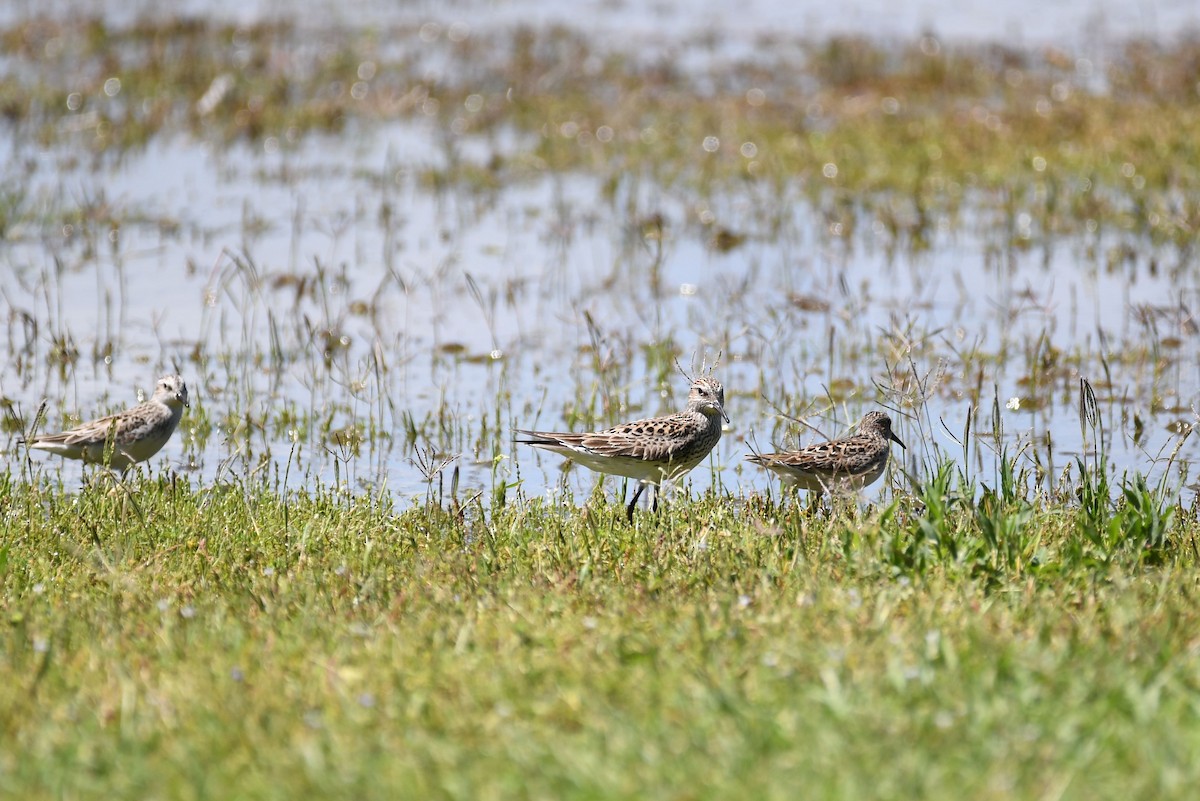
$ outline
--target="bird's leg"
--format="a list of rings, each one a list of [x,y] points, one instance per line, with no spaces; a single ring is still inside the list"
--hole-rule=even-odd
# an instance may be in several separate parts
[[[628,521],[632,524],[634,509],[637,501],[644,490],[645,485],[639,482],[638,487],[632,499],[627,508],[627,513]]]
[[[659,489],[659,485],[655,484],[653,488],[652,507],[651,512],[656,514],[658,509]]]

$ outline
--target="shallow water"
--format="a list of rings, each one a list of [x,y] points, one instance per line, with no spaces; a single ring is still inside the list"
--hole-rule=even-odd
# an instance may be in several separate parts
[[[682,40],[719,29],[736,47],[761,34],[804,35],[814,39],[843,34],[909,39],[929,33],[960,40],[1002,41],[1012,45],[1052,45],[1076,50],[1109,37],[1169,38],[1200,27],[1200,7],[1182,0],[1143,0],[1133,3],[1116,0],[1062,0],[1052,3],[1023,0],[999,3],[982,0],[849,0],[835,4],[810,0],[744,0],[734,6],[714,0],[657,0],[649,4],[620,0],[589,0],[568,4],[545,0],[418,0],[399,3],[388,0],[356,0],[353,4],[328,0],[308,0],[301,23],[318,27],[330,21],[355,26],[407,24],[416,21],[466,25],[477,29],[517,25],[583,27],[594,34],[646,46],[670,47]],[[248,23],[265,18],[295,18],[295,4],[289,0],[182,0],[170,5],[169,13]],[[79,12],[79,0],[14,0],[0,9],[0,25],[38,13],[56,16]],[[119,21],[167,12],[163,5],[151,0],[89,0],[88,7],[101,9],[107,18]]]
[[[1080,378],[1096,385],[1115,469],[1160,474],[1178,422],[1194,422],[1200,363],[1181,352],[1195,328],[1186,309],[1198,299],[1197,277],[1169,250],[1136,250],[1111,269],[1106,255],[1129,244],[1121,231],[1046,238],[1019,216],[1004,236],[985,210],[931,223],[928,249],[906,248],[879,226],[841,232],[815,208],[804,186],[719,192],[705,199],[632,178],[610,198],[595,178],[564,173],[494,190],[430,189],[419,176],[447,158],[446,142],[434,126],[402,122],[225,148],[178,136],[97,164],[17,138],[3,170],[23,177],[47,206],[78,206],[81,222],[67,231],[26,224],[8,233],[0,284],[9,330],[0,372],[0,393],[28,417],[45,396],[54,428],[65,412],[88,415],[127,405],[166,367],[183,373],[191,388],[194,412],[213,424],[212,434],[187,430],[165,448],[165,459],[205,483],[232,475],[287,474],[292,485],[320,479],[420,498],[430,486],[417,462],[447,460],[462,471],[460,494],[489,491],[498,482],[518,482],[529,497],[559,491],[561,459],[513,448],[510,429],[598,426],[679,408],[688,384],[670,364],[676,349],[688,371],[719,355],[732,423],[710,464],[690,477],[694,493],[717,479],[733,492],[763,491],[774,484],[763,470],[742,466],[743,453],[821,440],[776,414],[803,415],[827,437],[884,402],[898,409],[896,430],[910,448],[896,454],[915,476],[940,457],[963,459],[962,433],[975,397],[984,408],[972,423],[990,430],[995,400],[1010,454],[1022,447],[1054,476],[1086,448],[1078,411]],[[989,482],[996,458],[985,441],[972,439],[966,462]],[[62,370],[51,359],[55,341],[67,338],[80,352],[73,369]],[[484,164],[500,142],[466,138],[455,147]],[[1161,362],[1123,357],[1143,342],[1163,343]],[[580,468],[566,479],[577,499],[587,495],[595,478]],[[366,438],[357,448],[328,434],[356,425]],[[728,251],[711,244],[719,228],[746,238]],[[777,4],[747,4],[747,13],[771,20]],[[920,13],[911,10],[891,22],[900,36]],[[669,4],[648,12],[651,22],[684,12]],[[661,239],[645,236],[649,218],[663,221]],[[512,22],[511,10],[485,17],[488,25]],[[932,3],[930,13],[949,24],[955,14]],[[57,471],[58,460],[35,457],[36,469]],[[924,383],[929,397],[915,404],[915,380]],[[66,463],[63,478],[75,482],[80,467]],[[1179,456],[1194,460],[1197,446],[1188,440]],[[638,16],[637,8],[616,5],[612,13]]]
[[[828,357],[831,331],[838,347],[873,348],[881,331],[945,341],[944,358],[968,344],[990,352],[1052,345],[1067,352],[1097,348],[1101,329],[1113,344],[1143,336],[1132,310],[1139,305],[1169,306],[1197,292],[1193,277],[1133,265],[1138,281],[1090,266],[1080,258],[1083,242],[1015,254],[1003,270],[988,266],[987,244],[969,233],[941,233],[927,255],[888,257],[872,232],[851,248],[832,238],[800,197],[779,234],[756,236],[755,208],[734,199],[719,213],[724,226],[751,233],[748,243],[725,254],[710,248],[687,200],[652,190],[644,204],[667,220],[665,253],[655,287],[648,246],[630,235],[628,218],[600,200],[594,180],[567,175],[501,191],[485,200],[419,191],[401,167],[379,187],[384,152],[419,138],[419,132],[382,130],[366,137],[320,138],[291,153],[263,155],[246,148],[220,154],[185,139],[154,147],[100,172],[58,173],[45,189],[105,199],[128,214],[140,208],[178,224],[167,233],[156,223],[122,226],[117,242],[102,242],[93,257],[74,238],[9,244],[6,304],[48,322],[56,319],[85,354],[105,331],[115,338],[112,363],[91,367],[86,357],[65,378],[38,358],[18,377],[10,359],[2,373],[6,395],[32,408],[43,394],[76,411],[121,405],[152,380],[155,364],[174,364],[191,382],[194,402],[215,418],[244,415],[243,402],[266,421],[277,404],[292,404],[339,428],[372,413],[386,432],[400,428],[403,415],[430,421],[447,409],[466,429],[434,425],[421,444],[458,456],[466,488],[489,485],[490,441],[479,442],[478,425],[504,400],[497,425],[563,428],[564,410],[599,391],[613,392],[611,420],[675,408],[687,389],[683,377],[670,378],[663,401],[636,345],[671,337],[686,355],[724,354],[717,372],[727,385],[732,423],[715,462],[727,487],[765,489],[766,476],[738,469],[744,437],[764,449],[780,437],[768,402],[818,398],[825,388],[849,380],[848,414],[818,425],[829,435],[877,402],[871,389],[907,350],[900,336],[883,337],[897,348],[852,359]],[[1049,431],[1063,460],[1080,446],[1075,373],[1057,379],[1050,404],[1003,412],[1009,437],[1036,441]],[[396,440],[363,446],[382,450],[356,476],[406,495],[424,492],[411,448]],[[928,406],[932,416],[961,433],[973,376],[948,375]],[[1150,470],[1147,457],[1169,440],[1170,414],[1157,416],[1143,446],[1119,435],[1110,453],[1119,468]],[[500,452],[519,461],[527,493],[558,480],[558,460],[513,450],[500,433]],[[1147,407],[1152,387],[1144,364],[1113,365],[1113,381],[1132,408]],[[1018,366],[1000,364],[983,375],[985,401],[1029,397]],[[599,353],[634,360],[609,387],[595,367],[585,312],[607,339]],[[193,454],[203,480],[211,480],[234,448],[215,437]],[[1158,394],[1188,400],[1196,391],[1195,367],[1160,380]],[[330,478],[336,457],[314,442],[316,424],[304,433],[317,474]],[[287,429],[252,437],[278,461],[291,453]],[[316,277],[318,260],[325,267],[317,289],[298,299],[293,275]],[[325,364],[323,331],[333,331],[349,343]],[[394,231],[379,225],[377,210],[385,200],[398,209]],[[218,356],[202,367],[186,360],[195,345]],[[921,437],[909,422],[900,421],[900,435],[919,444]],[[46,283],[56,253],[68,270]],[[807,312],[790,299],[794,295],[826,306]],[[961,451],[943,431],[934,438],[951,454]],[[916,365],[920,374],[940,369],[935,358]],[[285,354],[275,363],[262,359],[274,346]],[[513,480],[513,462],[504,461],[499,476]],[[248,257],[258,276],[233,264]],[[354,311],[356,301],[374,307],[371,315]],[[179,447],[172,443],[167,457],[179,463]],[[386,374],[372,365],[376,348]]]

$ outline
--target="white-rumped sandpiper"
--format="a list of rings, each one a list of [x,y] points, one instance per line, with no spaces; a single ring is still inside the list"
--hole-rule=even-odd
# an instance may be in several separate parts
[[[863,417],[854,434],[789,452],[747,455],[747,460],[767,468],[778,475],[786,482],[804,490],[819,491],[848,487],[860,489],[876,481],[884,472],[890,453],[890,441],[907,448],[893,432],[889,415],[879,411],[871,411]]]
[[[675,414],[625,423],[603,431],[590,433],[569,433],[517,430],[517,442],[559,453],[595,471],[627,477],[638,481],[639,485],[627,509],[627,516],[632,520],[634,506],[647,484],[655,487],[653,508],[657,510],[658,488],[663,482],[673,480],[688,472],[704,459],[720,440],[723,421],[730,421],[724,409],[724,391],[720,382],[710,376],[702,376],[692,381],[686,410]]]
[[[187,387],[179,375],[166,375],[158,379],[153,396],[148,400],[130,409],[87,422],[64,432],[35,436],[26,442],[28,448],[43,450],[69,458],[81,459],[86,463],[106,464],[114,470],[124,471],[133,464],[150,458],[160,450],[174,433],[181,419],[183,408],[189,405]]]

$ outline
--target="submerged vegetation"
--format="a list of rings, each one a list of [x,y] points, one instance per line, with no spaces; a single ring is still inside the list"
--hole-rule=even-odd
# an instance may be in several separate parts
[[[566,170],[597,173],[615,185],[638,175],[661,184],[749,181],[771,186],[800,179],[844,236],[864,220],[881,222],[902,247],[928,246],[937,217],[980,204],[972,192],[995,193],[996,219],[983,220],[1033,247],[1061,235],[1114,227],[1188,249],[1200,220],[1195,197],[1200,196],[1200,115],[1195,70],[1200,40],[1185,37],[1167,45],[1142,40],[1112,45],[1103,65],[1050,48],[1035,52],[1004,47],[954,46],[930,37],[896,47],[848,37],[819,42],[770,40],[743,62],[719,57],[720,36],[691,48],[715,54],[685,70],[667,52],[642,56],[597,50],[583,33],[565,29],[472,33],[464,26],[423,25],[397,31],[319,30],[273,21],[238,27],[195,19],[164,19],[118,28],[97,19],[32,19],[0,33],[7,56],[2,104],[7,123],[32,133],[41,146],[70,141],[102,157],[142,146],[155,137],[181,130],[219,139],[270,140],[272,148],[288,148],[312,132],[341,131],[360,123],[409,117],[434,121],[447,138],[447,162],[426,176],[431,184],[509,185],[529,174]],[[452,140],[471,135],[506,140],[510,151],[480,163],[457,151]],[[767,216],[758,235],[770,235],[773,221]]]
[[[707,346],[728,354],[730,394],[758,402],[742,421],[783,413],[760,438],[794,437],[790,419],[814,411],[846,425],[877,397],[916,414],[932,399],[959,406],[949,428],[978,428],[1000,383],[1038,423],[1069,400],[1080,377],[1095,385],[1114,428],[1108,434],[1145,469],[1164,460],[1195,419],[1188,347],[1196,344],[1194,246],[1200,192],[1196,40],[1112,44],[1102,64],[1057,51],[957,46],[929,37],[898,46],[847,38],[819,42],[764,40],[751,58],[720,57],[720,37],[686,44],[710,56],[679,67],[671,52],[604,50],[568,29],[477,32],[433,23],[394,30],[313,29],[275,21],[239,26],[194,19],[153,18],[122,27],[98,19],[32,18],[4,30],[3,107],[14,145],[0,210],[7,248],[30,247],[13,265],[23,291],[9,297],[11,369],[25,391],[55,375],[61,388],[82,365],[107,374],[124,359],[187,359],[189,378],[209,390],[185,423],[187,465],[203,470],[213,437],[222,436],[248,471],[300,454],[374,460],[356,479],[377,487],[386,464],[466,455],[489,482],[517,417],[553,412],[572,427],[617,423],[646,401],[636,385],[670,395],[674,360]],[[433,143],[429,154],[386,154],[352,170],[347,211],[306,219],[304,194],[292,210],[247,199],[235,231],[122,197],[45,182],[82,161],[115,165],[176,136],[192,137],[217,149],[248,147],[258,191],[310,182],[319,200],[336,172],[327,162],[272,160],[400,121],[422,125]],[[188,237],[200,242],[184,273],[201,285],[204,311],[182,345],[160,341],[157,353],[132,353],[127,328],[130,246],[146,252]],[[1086,288],[1157,280],[1177,294],[1130,301],[1116,318],[1072,289],[1068,300],[1015,275],[1023,260],[1050,268],[1064,249]],[[107,286],[98,332],[74,331],[62,308],[64,285],[90,269]],[[481,244],[499,260],[464,261],[481,209],[494,209],[506,233],[523,224],[542,248],[531,257],[512,244]],[[413,363],[423,388],[472,383],[457,365],[494,366],[478,398],[412,408],[412,378],[395,376]],[[540,364],[517,354],[542,350],[548,342],[564,343],[555,363],[579,366],[571,384],[547,399],[512,395],[511,386],[541,384]],[[1015,446],[1051,481],[1082,448],[1032,434]],[[944,277],[930,255],[955,247],[959,236],[978,242],[980,267]],[[740,260],[705,287],[674,265],[698,247],[710,259]],[[849,283],[850,265],[872,251],[884,253],[878,272],[905,261],[914,275]],[[437,205],[436,248],[414,246],[413,194]],[[573,265],[597,225],[594,201],[604,204],[604,247],[595,278]],[[623,307],[664,309],[672,297],[693,298],[688,311],[622,316]],[[502,195],[549,183],[551,208]],[[586,176],[589,195],[568,199],[567,176]],[[299,397],[280,391],[288,372],[306,384]],[[541,325],[561,308],[574,318],[567,328]],[[437,322],[466,316],[479,337]],[[997,278],[983,300],[976,270]],[[545,262],[535,275],[502,262]],[[2,401],[25,419],[11,384]],[[932,288],[955,286],[958,299],[936,298]],[[917,420],[931,434],[943,422]]]
[[[928,36],[910,43],[763,38],[745,58],[723,55],[720,34],[661,50],[610,50],[572,29],[481,31],[432,23],[385,31],[153,18],[122,26],[98,19],[33,17],[0,30],[0,113],[13,142],[0,187],[4,367],[0,541],[0,795],[25,798],[614,798],[1190,798],[1200,784],[1199,511],[1192,479],[1200,172],[1200,40],[1115,42],[1097,62],[1057,50],[957,45]],[[627,525],[610,480],[555,473],[511,448],[513,427],[593,428],[679,406],[677,365],[720,351],[733,426],[687,490]],[[123,388],[151,364],[179,370],[197,395],[170,450],[173,469],[68,475],[17,448],[40,394],[55,424],[129,404]],[[878,497],[804,498],[739,467],[741,452],[822,424],[822,437],[884,403],[909,446]],[[234,215],[184,220],[154,196],[46,178],[79,168],[112,171],[179,138],[239,154],[204,166],[254,176]],[[1052,300],[1020,270],[1027,261],[1048,274],[1063,249],[1097,295]],[[416,156],[391,140],[360,160],[344,145],[394,124],[420,125],[432,147]],[[197,314],[155,304],[180,283]],[[935,272],[966,253],[981,263],[978,273]],[[95,328],[76,319],[83,284]],[[500,234],[470,237],[489,212]],[[957,286],[950,302],[928,286]]]

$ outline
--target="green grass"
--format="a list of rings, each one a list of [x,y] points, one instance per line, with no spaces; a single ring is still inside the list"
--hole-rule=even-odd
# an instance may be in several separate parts
[[[327,304],[319,328],[279,316],[280,337],[233,358],[196,351],[192,374],[228,394],[195,403],[181,438],[193,463],[218,432],[244,444],[249,484],[152,475],[119,487],[99,478],[82,490],[11,471],[0,477],[0,798],[898,798],[1191,798],[1200,784],[1200,564],[1197,513],[1168,481],[1108,475],[1102,454],[1060,478],[1035,453],[998,455],[994,481],[936,463],[877,509],[708,494],[625,524],[622,506],[597,493],[582,507],[553,508],[503,481],[473,495],[439,472],[456,452],[501,460],[511,422],[502,392],[474,421],[447,405],[389,428],[383,409],[283,402],[267,416],[238,377],[253,364],[287,376],[284,342],[299,341],[313,385],[348,358],[340,320],[372,309]],[[1,31],[0,113],[19,145],[113,159],[178,133],[222,143],[276,138],[278,147],[399,120],[429,125],[445,147],[445,166],[427,168],[420,185],[436,191],[489,193],[551,174],[595,176],[643,240],[661,242],[663,219],[632,202],[642,181],[701,201],[748,197],[761,206],[761,230],[727,231],[721,219],[684,221],[717,250],[775,236],[800,201],[849,244],[853,228],[882,224],[884,249],[928,249],[942,217],[976,232],[996,254],[1081,240],[1112,248],[1082,259],[1120,271],[1147,245],[1167,269],[1184,269],[1198,226],[1200,116],[1194,80],[1198,41],[1117,46],[1102,76],[1090,76],[1067,54],[859,41],[775,42],[750,63],[713,63],[710,74],[683,75],[670,64],[593,51],[580,35],[556,29],[423,42],[415,30],[302,32],[276,23],[241,29],[191,19],[111,27],[95,20],[38,20]],[[985,372],[1023,357],[1029,408],[1098,369],[1091,341],[1060,351],[1046,339],[1011,355],[965,349],[932,378],[918,378],[935,333],[912,321],[878,348],[840,340],[828,368],[894,363],[907,407],[919,408],[925,393],[963,388],[973,409],[986,408]],[[429,504],[396,502],[390,494],[321,489],[299,466],[281,478],[268,447],[285,434],[296,446],[336,448],[348,470],[394,436],[430,478]],[[578,428],[634,411],[626,371],[639,364],[666,389],[687,346],[667,337],[606,356],[604,333],[589,319],[593,372],[559,416]],[[0,197],[0,230],[17,238],[57,237],[67,224],[100,247],[110,229],[154,215],[94,197],[66,206],[36,202],[16,173]],[[1147,385],[1167,383],[1186,343],[1157,338],[1151,319],[1104,359],[1148,366]],[[217,284],[248,307],[264,274],[252,258],[230,257]],[[106,351],[49,325],[49,362],[62,372]],[[297,297],[320,302],[328,278],[321,265],[286,279]],[[508,143],[477,163],[458,155],[458,136]],[[488,325],[501,299],[468,277],[468,289]],[[1089,384],[1086,442],[1104,448]],[[831,401],[863,387],[830,381]],[[1155,472],[1186,479],[1173,457]],[[424,67],[430,55],[447,65],[435,80]],[[1187,396],[1156,391],[1154,408]],[[437,358],[467,358],[448,342]]]
[[[78,492],[3,477],[0,506],[10,530],[0,551],[0,670],[0,796],[25,798],[797,798],[1190,798],[1200,778],[1200,666],[1196,514],[1132,480],[1126,483],[1169,528],[1153,542],[1094,543],[1080,532],[1128,513],[1129,499],[1085,509],[1068,499],[1030,498],[1017,482],[972,498],[969,484],[948,474],[923,491],[939,510],[905,493],[884,509],[806,510],[803,504],[710,496],[680,501],[627,527],[620,506],[595,497],[580,510],[556,510],[532,500],[497,508],[394,507],[389,501],[321,491],[283,493],[277,485],[190,487],[185,480],[150,476],[118,489],[102,481]],[[1009,559],[1004,527],[979,522],[1010,513],[1037,534],[1036,560]]]

